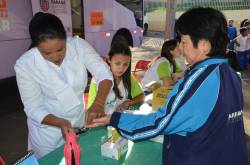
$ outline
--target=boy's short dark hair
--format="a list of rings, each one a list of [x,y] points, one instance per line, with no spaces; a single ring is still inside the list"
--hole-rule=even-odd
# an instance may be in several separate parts
[[[219,11],[211,8],[207,8],[197,7],[199,8],[195,8],[191,9],[182,15],[180,17],[177,21],[175,27],[175,31],[181,35],[189,35],[193,43],[194,47],[197,47],[198,42],[203,39],[208,40],[211,44],[211,49],[209,53],[208,52],[208,56],[224,56],[227,48],[227,46],[229,43],[229,38],[227,32],[227,22],[224,15]]]

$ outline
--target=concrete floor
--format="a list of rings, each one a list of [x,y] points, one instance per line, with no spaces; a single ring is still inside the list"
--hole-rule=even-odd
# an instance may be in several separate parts
[[[0,154],[6,162],[7,165],[11,164],[20,157],[26,153],[27,139],[27,133],[26,116],[23,110],[23,108],[18,91],[16,83],[15,78],[10,78],[3,82],[1,80],[0,87],[0,131],[1,129],[0,138]]]
[[[27,146],[27,134],[28,134],[26,122],[26,118],[25,114],[22,109],[23,109],[18,92],[15,81],[15,79],[10,79],[3,85],[0,81],[0,131],[1,129],[0,138],[0,157],[1,155],[8,165],[11,164],[26,152]],[[148,37],[145,37],[142,47],[132,49],[133,55],[132,64],[132,68],[134,68],[136,62],[140,59],[151,59],[157,54],[159,54],[159,49],[163,42],[162,33],[149,33]],[[250,70],[242,72],[243,76],[243,87],[245,102],[245,109],[244,116],[246,135],[246,139],[248,147],[249,159],[250,157]]]
[[[6,162],[7,165],[12,164],[17,160],[23,155],[26,153],[27,149],[27,134],[28,132],[26,122],[26,118],[25,114],[22,109],[7,115],[3,116],[0,117],[0,128],[1,132],[0,139],[0,154]]]

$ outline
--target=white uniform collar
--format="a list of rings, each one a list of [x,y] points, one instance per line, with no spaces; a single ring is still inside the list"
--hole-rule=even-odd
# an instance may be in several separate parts
[[[77,52],[72,53],[72,52],[69,51],[75,51],[67,42],[66,51],[66,55],[61,67],[63,67],[64,72],[65,76],[66,79],[64,79],[58,75],[58,74],[47,62],[41,54],[40,51],[36,48],[34,48],[30,51],[34,51],[34,62],[38,69],[39,71],[40,69],[41,73],[45,79],[48,83],[52,83],[55,88],[55,92],[59,90],[62,90],[67,84],[68,83],[72,84],[79,68],[80,66],[76,64]],[[69,67],[65,67],[62,65],[71,66]]]

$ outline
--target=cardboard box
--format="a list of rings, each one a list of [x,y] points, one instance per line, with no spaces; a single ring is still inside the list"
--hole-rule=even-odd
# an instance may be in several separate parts
[[[103,144],[101,146],[101,152],[102,156],[108,157],[114,159],[118,160],[127,152],[128,148],[128,140],[121,137],[121,138],[118,139],[114,142],[113,143],[111,139],[110,139]]]
[[[162,86],[162,84],[160,82],[152,81],[145,85],[145,86],[149,91],[153,91]]]
[[[159,87],[153,91],[152,105],[152,109],[153,111],[157,111],[158,109],[159,108],[163,106],[166,100],[166,98],[168,94],[172,89],[161,86],[162,87]]]
[[[116,129],[110,126],[107,127],[108,134],[108,138],[109,138],[106,142],[102,144],[101,148],[101,152],[102,156],[103,156],[118,160],[119,159],[125,154],[128,148],[128,140],[123,138],[116,130]]]

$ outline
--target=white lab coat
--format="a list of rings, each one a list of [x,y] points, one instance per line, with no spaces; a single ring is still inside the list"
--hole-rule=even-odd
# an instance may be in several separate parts
[[[79,37],[67,38],[66,55],[61,65],[52,67],[53,64],[44,59],[37,48],[32,48],[21,56],[17,61],[15,67],[17,81],[22,101],[24,105],[24,110],[27,116],[27,120],[29,132],[28,140],[29,148],[35,151],[36,156],[39,158],[53,150],[64,143],[63,137],[59,128],[41,124],[42,120],[49,114],[52,114],[58,117],[64,118],[70,121],[73,127],[80,127],[84,125],[85,111],[84,112],[83,94],[87,84],[87,69],[91,72],[98,84],[101,81],[105,79],[113,80],[112,75],[108,66],[88,43]],[[58,66],[58,70],[54,69]]]

